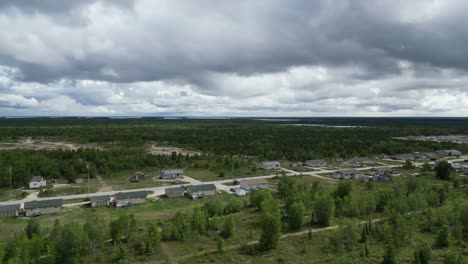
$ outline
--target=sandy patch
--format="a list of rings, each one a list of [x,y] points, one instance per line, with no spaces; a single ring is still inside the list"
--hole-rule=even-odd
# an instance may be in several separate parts
[[[194,155],[199,155],[203,154],[201,152],[188,150],[181,148],[178,147],[164,146],[151,145],[148,149],[149,153],[153,154],[154,155],[172,155],[173,151],[174,152],[178,154],[193,156]]]
[[[28,138],[18,140],[17,142],[0,142],[0,150],[18,149],[41,150],[55,150],[59,149],[66,150],[76,150],[80,148],[90,148],[101,149],[95,145],[91,144],[83,144],[61,141],[49,141],[45,140]]]

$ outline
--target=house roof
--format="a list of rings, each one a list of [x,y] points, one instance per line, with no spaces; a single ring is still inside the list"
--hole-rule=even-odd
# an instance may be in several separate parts
[[[250,179],[242,180],[241,184],[254,185],[264,184],[268,184],[268,181],[266,179],[260,178],[258,179]]]
[[[371,161],[371,159],[367,157],[354,157],[356,158],[352,158],[352,159],[348,161],[351,162],[360,162]]]
[[[172,169],[170,170],[161,170],[161,174],[183,174],[183,169]]]
[[[102,195],[100,196],[93,196],[89,197],[89,199],[91,202],[102,201],[106,201],[110,200],[110,195]]]
[[[137,171],[139,172],[135,172],[133,175],[133,177],[138,176],[144,176],[144,173]]]
[[[321,159],[317,159],[313,160],[307,160],[303,163],[316,164],[321,164],[326,163],[326,161]]]
[[[121,192],[114,194],[115,199],[120,200],[135,198],[147,197],[147,193],[144,191],[135,191],[133,192]]]
[[[63,204],[63,199],[48,199],[46,200],[36,200],[28,202],[25,202],[24,207],[25,209],[44,208],[51,207],[62,206]]]
[[[278,161],[264,161],[260,163],[263,165],[268,165],[266,166],[271,165],[278,165],[281,163]]]
[[[192,185],[188,187],[192,192],[207,191],[216,190],[216,186],[213,184],[202,184],[198,185]]]
[[[20,204],[12,204],[8,205],[4,205],[0,206],[0,212],[2,212],[15,211],[20,209]]]
[[[35,182],[42,182],[44,180],[42,176],[34,176],[30,181],[30,183]]]
[[[171,188],[167,188],[165,189],[165,193],[174,193],[185,192],[185,189],[182,187],[175,187]]]

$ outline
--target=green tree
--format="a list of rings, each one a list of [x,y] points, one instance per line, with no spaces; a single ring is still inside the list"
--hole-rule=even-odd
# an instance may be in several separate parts
[[[225,245],[224,240],[222,237],[218,237],[217,242],[217,250],[218,254],[222,254],[224,253],[224,249]]]
[[[35,235],[39,235],[40,233],[40,225],[39,221],[35,218],[33,218],[29,220],[25,229],[25,232],[28,238],[30,239]]]
[[[436,238],[436,243],[435,241],[436,246],[441,247],[445,247],[449,246],[450,235],[450,231],[448,226],[446,225],[444,225],[439,232]]]
[[[161,234],[159,230],[156,226],[156,225],[152,223],[148,228],[148,233],[149,241],[154,248],[155,248],[159,247],[161,239]]]
[[[395,261],[396,254],[394,246],[391,244],[389,244],[386,249],[385,254],[383,258],[382,264],[396,264],[396,259]]]
[[[304,217],[305,209],[303,203],[300,201],[296,201],[298,202],[295,202],[289,207],[288,212],[288,223],[291,230],[298,230],[302,228],[304,221]]]
[[[341,197],[339,198],[344,199],[344,197],[349,195],[352,193],[353,189],[353,182],[350,180],[345,180],[339,182],[337,187],[335,191],[335,196],[337,197]]]
[[[281,228],[281,222],[279,206],[276,200],[270,201],[263,201],[261,207],[262,208],[261,225],[260,250],[266,250],[275,249],[277,246],[279,241]]]
[[[450,250],[445,256],[443,262],[443,264],[462,264],[463,262],[463,258],[461,254],[457,254],[456,252],[451,252]]]
[[[229,215],[224,223],[223,229],[222,230],[221,235],[225,238],[233,237],[235,234],[235,224],[234,219],[232,215]]]
[[[326,194],[322,194],[324,195],[319,196],[316,201],[314,207],[314,211],[316,216],[316,220],[318,224],[324,226],[328,226],[330,225],[330,221],[332,217],[334,214],[335,207],[333,199],[330,195]]]
[[[451,175],[452,167],[447,161],[442,161],[438,163],[437,164],[434,169],[436,173],[436,177],[443,180],[449,180]]]
[[[421,243],[417,248],[415,252],[415,262],[418,261],[420,261],[417,263],[423,264],[429,264],[432,257],[432,253],[430,248],[428,244],[426,243]]]
[[[401,167],[405,170],[410,170],[414,168],[414,167],[413,163],[409,160],[406,160],[404,165]]]
[[[283,198],[291,196],[295,191],[296,184],[293,178],[292,177],[282,176],[283,177],[279,177],[278,187],[278,191],[279,195]]]

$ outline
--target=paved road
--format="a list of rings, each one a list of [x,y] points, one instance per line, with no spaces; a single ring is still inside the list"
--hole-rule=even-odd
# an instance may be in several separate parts
[[[146,191],[148,191],[163,194],[165,189],[168,188],[191,185],[189,184],[181,184],[177,185],[154,187],[150,187],[138,189],[116,191],[112,191],[98,192],[89,194],[89,196],[112,195],[118,192]],[[16,204],[25,202],[33,200],[43,200],[58,199],[60,198],[65,200],[82,199],[88,198],[88,194],[77,194],[75,195],[67,195],[54,197],[31,199],[32,198],[27,198],[19,200],[0,202],[0,205]],[[320,176],[319,174],[330,174],[335,172],[337,170],[319,170],[321,171],[299,172],[290,171],[286,173],[286,176],[293,176],[306,175],[322,179],[329,180],[334,180],[329,177]],[[237,178],[238,181],[245,179],[268,179],[273,178],[277,176],[277,174],[272,174],[268,175],[252,177]],[[232,183],[234,179],[228,179],[224,180],[219,180],[215,181],[203,182],[203,184],[213,184],[218,185],[226,183]],[[375,167],[365,167],[356,169],[360,171],[364,170],[368,170]],[[378,166],[381,167],[398,167],[398,165],[389,165],[387,166]]]

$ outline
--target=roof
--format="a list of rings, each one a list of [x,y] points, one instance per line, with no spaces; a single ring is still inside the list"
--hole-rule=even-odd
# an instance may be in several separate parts
[[[192,185],[188,187],[192,192],[207,191],[216,190],[216,186],[213,184],[202,184],[198,185]]]
[[[134,177],[137,176],[141,175],[144,176],[144,173],[137,171],[139,172],[135,172],[133,175]]]
[[[20,209],[20,204],[11,204],[9,205],[4,205],[0,206],[0,212],[16,211]]]
[[[313,160],[307,160],[303,163],[326,163],[326,161],[321,159],[317,159]]]
[[[175,174],[180,173],[178,174],[183,174],[183,169],[173,169],[169,170],[161,170],[161,174]]]
[[[281,163],[278,161],[264,161],[260,164],[265,165],[278,165]]]
[[[356,158],[352,158],[352,159],[348,161],[351,162],[360,162],[371,161],[371,159],[367,157],[354,157]]]
[[[89,197],[89,200],[92,202],[101,201],[105,201],[110,200],[110,195],[102,195],[100,196],[93,196]]]
[[[348,174],[357,174],[358,172],[357,170],[353,169],[347,169],[343,170],[340,170],[335,173]]]
[[[117,193],[114,195],[117,200],[122,200],[126,199],[137,198],[146,197],[147,195],[148,194],[144,191],[137,191],[133,192],[121,192]]]
[[[185,189],[182,187],[175,187],[171,188],[167,188],[165,189],[165,193],[174,193],[185,192]]]
[[[25,209],[44,208],[51,207],[62,206],[63,204],[63,199],[49,199],[47,200],[36,200],[28,202],[25,202],[24,207]]]
[[[242,180],[242,182],[240,183],[251,185],[268,184],[268,181],[265,179],[261,178],[259,179],[250,179]]]
[[[44,180],[42,176],[35,176],[29,181],[32,182],[40,182]]]

